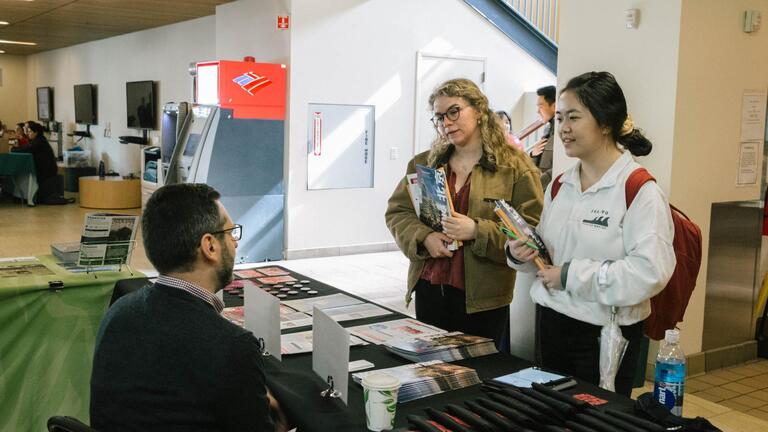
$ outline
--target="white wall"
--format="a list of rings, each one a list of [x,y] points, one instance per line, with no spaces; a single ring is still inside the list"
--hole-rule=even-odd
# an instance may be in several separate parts
[[[69,133],[74,129],[74,94],[73,85],[89,83],[98,85],[98,125],[90,127],[93,138],[82,142],[92,151],[92,161],[95,165],[103,158],[107,167],[124,175],[132,172],[138,175],[140,171],[140,146],[119,144],[118,135],[140,135],[135,129],[127,129],[125,81],[153,80],[158,82],[157,106],[158,112],[158,130],[152,133],[154,142],[159,145],[160,110],[165,102],[191,101],[192,95],[192,78],[187,71],[190,62],[215,59],[215,20],[214,15],[180,23],[32,55],[27,60],[27,117],[35,119],[35,88],[41,86],[54,86],[54,112],[56,120],[63,123],[65,131]],[[111,126],[111,137],[104,137],[104,129]],[[64,149],[69,147],[70,138],[66,138]]]
[[[702,267],[694,293],[681,328],[688,344],[683,347],[691,352],[701,351],[709,244],[711,207],[714,202],[760,200],[760,180],[753,186],[736,186],[741,115],[741,99],[744,89],[768,89],[768,31],[765,25],[757,32],[748,34],[742,32],[740,19],[744,10],[753,9],[761,11],[764,18],[768,15],[768,2],[761,0],[683,0],[681,28],[674,147],[671,200],[682,209],[701,227],[704,240]],[[758,160],[758,173],[763,162]]]
[[[216,6],[216,59],[227,60],[241,60],[246,56],[254,56],[255,62],[289,64],[289,50],[290,30],[277,28],[277,15],[287,16],[290,8],[286,0],[241,0]]]
[[[2,81],[0,84],[0,119],[6,126],[11,131],[15,128],[15,124],[21,122],[32,119],[27,113],[27,100],[26,85],[27,79],[26,58],[23,56],[9,55],[4,54],[0,56],[0,68],[2,75]]]
[[[662,189],[668,192],[671,179],[673,138],[675,119],[676,96],[681,6],[681,0],[565,0],[560,3],[560,43],[558,57],[558,91],[565,86],[570,78],[589,71],[608,71],[614,74],[626,97],[629,113],[636,124],[654,144],[652,154],[638,160],[653,173]],[[558,137],[554,153],[554,173],[560,173],[576,162],[565,155]],[[624,9],[641,8],[639,28],[633,30],[624,28]]]
[[[357,245],[382,245],[393,240],[383,221],[386,203],[396,184],[404,174],[406,164],[413,154],[414,109],[426,109],[428,101],[414,101],[417,52],[487,57],[486,91],[493,106],[512,108],[523,93],[554,82],[554,76],[460,0],[339,0],[332,2],[319,2],[312,0],[293,0],[291,5],[290,126],[288,193],[288,256],[297,251]],[[376,106],[375,188],[307,191],[306,161],[307,103],[372,104]],[[398,147],[400,156],[397,160],[389,160],[390,147]]]

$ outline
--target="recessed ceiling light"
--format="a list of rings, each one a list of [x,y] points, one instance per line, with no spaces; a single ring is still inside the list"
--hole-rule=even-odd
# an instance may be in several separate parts
[[[0,25],[9,25],[9,22],[5,21],[0,21]]]
[[[4,50],[0,50],[0,54],[4,54],[6,52]]]
[[[32,42],[12,41],[10,40],[0,40],[0,44],[9,44],[26,45],[33,46],[37,45],[36,43]]]

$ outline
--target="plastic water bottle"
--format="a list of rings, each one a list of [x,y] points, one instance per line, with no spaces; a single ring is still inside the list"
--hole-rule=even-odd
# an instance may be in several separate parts
[[[665,331],[665,338],[661,343],[660,349],[657,356],[655,368],[654,398],[660,403],[670,410],[674,415],[681,416],[682,414],[685,376],[685,357],[682,349],[679,345],[679,330],[674,329]]]
[[[104,179],[106,175],[105,166],[104,162],[102,161],[99,162],[98,171],[98,175],[100,179]]]

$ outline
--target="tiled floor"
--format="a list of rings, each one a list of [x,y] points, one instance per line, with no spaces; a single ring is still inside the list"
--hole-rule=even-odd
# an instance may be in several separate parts
[[[703,416],[724,431],[768,431],[768,360],[760,360],[698,376],[687,380],[683,414],[687,417]],[[413,306],[406,310],[404,300],[405,280],[408,262],[399,252],[383,253],[297,260],[277,262],[292,270],[408,314],[413,315]],[[81,209],[75,205],[23,207],[6,199],[0,199],[0,257],[50,254],[49,243],[75,241],[79,238],[84,214],[93,210]],[[132,263],[140,271],[147,273],[152,271],[139,240]],[[644,388],[636,389],[633,396],[652,390],[652,383],[648,383]],[[139,209],[119,212],[138,214]]]

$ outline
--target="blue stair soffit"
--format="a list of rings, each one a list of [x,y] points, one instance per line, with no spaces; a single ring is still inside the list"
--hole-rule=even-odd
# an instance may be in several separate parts
[[[557,46],[507,4],[500,0],[463,0],[527,52],[539,61],[555,75],[557,70],[557,56],[558,50]]]

